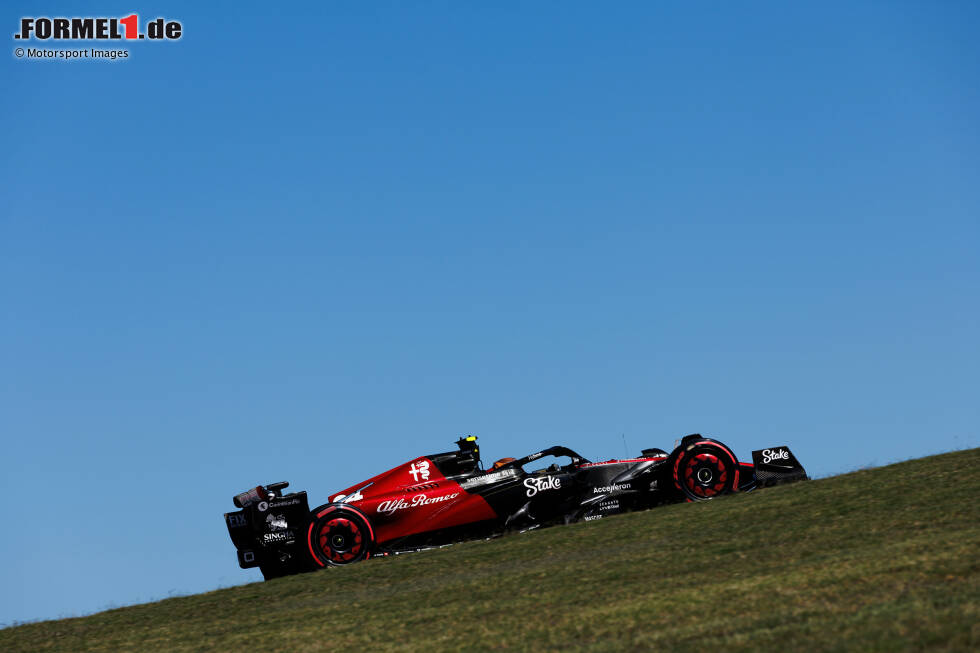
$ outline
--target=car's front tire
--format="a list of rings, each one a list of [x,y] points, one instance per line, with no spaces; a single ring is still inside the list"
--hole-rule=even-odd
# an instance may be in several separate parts
[[[721,442],[706,437],[679,447],[672,455],[672,474],[675,487],[688,501],[702,501],[736,491],[738,486],[738,462],[733,452]]]
[[[353,507],[341,504],[328,504],[313,511],[307,539],[308,548],[316,564],[321,567],[351,564],[369,558],[375,546],[375,541],[373,529],[366,515]]]

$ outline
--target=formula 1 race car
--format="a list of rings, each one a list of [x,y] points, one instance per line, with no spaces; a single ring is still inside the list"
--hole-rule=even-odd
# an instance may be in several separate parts
[[[330,496],[328,502],[310,511],[306,492],[285,493],[286,481],[258,487],[233,497],[238,510],[224,516],[242,568],[259,567],[266,579],[475,538],[555,524],[597,520],[609,515],[680,501],[702,501],[733,492],[743,492],[772,484],[807,479],[806,473],[786,445],[752,452],[753,463],[740,462],[724,443],[696,434],[685,436],[671,453],[656,448],[644,449],[637,458],[591,462],[569,449],[558,445],[517,459],[505,457],[484,471],[475,436],[460,438],[457,451],[421,456]]]

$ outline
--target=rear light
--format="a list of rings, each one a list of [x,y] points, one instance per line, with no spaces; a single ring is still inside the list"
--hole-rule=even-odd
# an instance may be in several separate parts
[[[234,505],[239,508],[244,508],[255,503],[267,500],[268,498],[268,492],[261,485],[239,494],[234,497],[233,500]]]

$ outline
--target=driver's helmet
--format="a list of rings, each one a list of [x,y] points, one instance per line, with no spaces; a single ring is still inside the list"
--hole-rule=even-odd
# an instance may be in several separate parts
[[[498,469],[512,462],[516,461],[516,458],[510,457],[504,457],[494,462],[489,471],[493,471]]]

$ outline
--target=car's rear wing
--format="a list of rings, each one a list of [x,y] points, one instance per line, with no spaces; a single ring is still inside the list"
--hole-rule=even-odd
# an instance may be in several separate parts
[[[756,487],[764,487],[793,481],[804,480],[808,478],[804,469],[787,446],[778,446],[765,449],[753,451],[752,455]]]
[[[289,484],[284,482],[258,487],[266,497],[262,500],[248,504],[241,510],[225,514],[225,522],[232,540],[236,548],[240,567],[247,568],[259,566],[290,567],[299,565],[307,559],[303,556],[307,528],[309,524],[309,509],[306,491],[282,495],[281,491]]]

